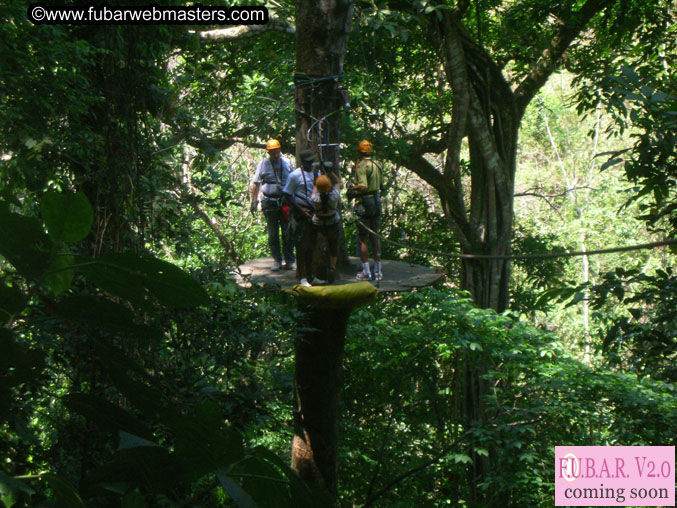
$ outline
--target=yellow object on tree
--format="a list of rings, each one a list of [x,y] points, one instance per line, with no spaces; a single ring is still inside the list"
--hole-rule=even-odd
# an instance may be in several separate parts
[[[307,287],[299,285],[295,285],[288,291],[296,296],[302,302],[316,307],[327,308],[350,308],[365,305],[372,302],[376,297],[378,290],[370,283],[365,281],[356,283],[333,286],[321,286]]]

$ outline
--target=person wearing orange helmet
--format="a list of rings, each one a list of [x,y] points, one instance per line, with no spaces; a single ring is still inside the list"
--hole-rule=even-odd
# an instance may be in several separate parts
[[[281,146],[278,140],[270,139],[266,145],[268,157],[259,163],[252,181],[251,194],[251,212],[255,213],[258,208],[260,191],[263,195],[261,205],[266,221],[269,248],[274,261],[271,269],[276,272],[282,268],[282,255],[284,255],[285,269],[295,269],[295,259],[292,241],[288,231],[288,220],[283,211],[282,196],[282,191],[293,168],[291,162],[281,155]],[[280,236],[282,240],[282,252],[280,248]]]
[[[357,225],[359,250],[362,269],[355,277],[359,280],[382,280],[382,271],[380,254],[380,242],[378,234],[382,209],[380,192],[382,183],[382,175],[380,167],[372,160],[373,148],[369,141],[363,140],[357,145],[358,159],[352,171],[352,193],[355,199],[354,211],[358,219]],[[371,244],[374,261],[374,270],[373,277],[370,268],[367,238]]]
[[[329,259],[329,269],[327,273],[327,279],[330,284],[335,281],[336,266],[338,257],[338,250],[340,227],[340,219],[338,208],[340,197],[339,191],[340,183],[333,185],[329,176],[325,175],[321,175],[317,177],[311,198],[314,209],[312,220],[313,227],[312,232],[311,242],[314,246],[317,240],[318,234],[322,234],[326,240]]]

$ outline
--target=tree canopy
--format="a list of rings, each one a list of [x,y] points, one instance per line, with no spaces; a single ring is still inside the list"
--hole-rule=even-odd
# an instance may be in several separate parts
[[[269,24],[233,27],[193,25],[33,25],[26,17],[28,2],[11,0],[0,4],[0,236],[0,452],[0,503],[6,507],[317,506],[552,506],[554,445],[667,445],[674,441],[677,418],[675,230],[677,225],[675,10],[668,0],[498,1],[358,0],[254,2],[269,9]],[[285,155],[331,141],[323,153],[347,179],[358,140],[369,139],[384,170],[383,257],[433,266],[448,277],[433,288],[386,296],[352,314],[344,338],[336,485],[328,492],[301,479],[287,461],[294,430],[294,360],[300,338],[312,332],[291,297],[267,287],[239,288],[235,276],[242,261],[266,256],[265,225],[248,211],[249,184],[268,138],[280,139]],[[593,256],[595,250],[645,243],[661,247]],[[348,253],[354,246],[355,226],[346,205],[343,214]]]

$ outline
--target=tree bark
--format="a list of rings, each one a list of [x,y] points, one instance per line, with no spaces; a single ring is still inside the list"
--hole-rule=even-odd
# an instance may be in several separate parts
[[[304,330],[296,340],[295,384],[296,410],[294,416],[294,436],[292,446],[292,468],[305,480],[322,487],[335,499],[337,495],[338,415],[339,396],[342,383],[341,373],[346,329],[351,309],[325,309],[301,308],[305,315]]]
[[[296,148],[297,161],[301,150],[312,149],[321,161],[331,162],[334,182],[339,180],[339,167],[340,115],[346,102],[346,96],[340,84],[343,71],[343,64],[351,22],[353,4],[351,0],[325,0],[321,2],[303,0],[297,3],[296,20],[296,67],[295,86]],[[341,224],[339,239],[339,267],[345,267],[349,264],[345,243],[345,235]],[[320,273],[324,267],[323,254],[318,250],[314,258]]]
[[[301,477],[326,489],[334,499],[337,495],[338,402],[341,385],[341,370],[347,321],[350,309],[330,310],[307,309],[308,327],[314,327],[300,336],[296,345],[296,361],[295,384],[297,411],[295,415],[295,433],[292,446],[292,466]],[[301,0],[296,4],[296,67],[295,86],[296,144],[297,161],[302,150],[310,149],[317,153],[320,160],[332,162],[334,175],[338,181],[339,155],[339,116],[345,101],[340,85],[353,5],[351,0],[324,0],[320,2]],[[343,232],[340,237],[342,257],[347,259]]]
[[[351,22],[352,10],[352,0],[325,0],[321,2],[302,0],[297,3],[296,22],[296,70],[297,74],[295,100],[297,157],[303,149],[313,149],[324,160],[334,162],[334,168],[338,168],[339,158],[339,112],[344,103],[340,88],[340,81],[343,71],[343,64]]]

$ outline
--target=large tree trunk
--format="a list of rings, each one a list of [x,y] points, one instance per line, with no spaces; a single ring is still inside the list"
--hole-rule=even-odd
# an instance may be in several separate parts
[[[351,309],[315,309],[306,307],[302,308],[305,317],[304,330],[299,336],[296,343],[295,384],[296,410],[294,416],[294,434],[292,446],[292,468],[305,480],[322,487],[335,499],[337,494],[338,423],[338,409],[346,328]]]
[[[514,155],[516,151],[517,135],[515,130],[504,132],[498,129],[478,133],[472,126],[469,137],[471,178],[470,215],[469,221],[471,229],[467,244],[462,246],[462,253],[490,257],[488,258],[462,259],[462,269],[461,288],[469,291],[473,296],[475,303],[482,308],[490,308],[502,313],[509,305],[510,260],[499,258],[510,254],[513,224]],[[481,119],[484,124],[491,122],[498,124],[513,123],[508,113],[497,109],[492,112],[483,112]],[[495,156],[495,153],[484,154],[480,146],[488,144],[501,147],[506,157]]]
[[[292,466],[301,477],[324,488],[335,498],[337,493],[338,401],[341,385],[340,376],[344,347],[345,329],[350,310],[316,311],[308,309],[306,328],[315,330],[304,332],[297,342],[295,383],[297,404],[292,452]],[[301,0],[296,4],[296,71],[295,82],[296,140],[297,160],[301,150],[310,149],[316,152],[321,160],[332,162],[337,176],[339,164],[339,115],[344,102],[340,87],[340,80],[352,13],[352,0],[324,0],[320,2]],[[345,254],[345,240],[341,249]]]
[[[439,192],[447,219],[460,241],[462,253],[479,257],[462,259],[461,288],[470,291],[477,306],[502,312],[509,306],[510,261],[501,257],[510,255],[513,223],[513,201],[518,129],[522,114],[519,110],[514,94],[497,67],[484,51],[467,38],[452,13],[447,13],[442,23],[438,24],[436,33],[447,78],[454,93],[452,122],[445,137],[447,155]],[[484,374],[493,367],[481,359],[473,361],[468,357],[465,362],[465,381],[463,391],[463,426],[468,428],[485,423],[488,417],[484,409],[484,400],[490,389]],[[497,501],[491,494],[480,490],[477,486],[490,476],[496,451],[490,448],[488,456],[473,455],[473,463],[468,472],[471,506],[497,506]],[[470,191],[469,200],[464,193],[461,174],[460,153],[465,137],[469,147]],[[475,449],[482,446],[470,436],[470,448]]]
[[[340,88],[340,81],[343,71],[343,64],[352,15],[352,0],[327,0],[320,2],[301,0],[296,5],[296,92],[295,97],[297,158],[301,150],[311,149],[317,152],[324,160],[331,161],[337,169],[339,161],[339,113],[344,103]]]
[[[340,114],[346,101],[340,82],[343,71],[343,63],[351,21],[353,4],[351,0],[326,0],[318,3],[310,0],[303,0],[297,3],[296,24],[296,72],[295,81],[296,151],[297,161],[300,152],[305,149],[310,149],[316,152],[320,161],[332,162],[334,175],[338,180],[340,157],[339,151],[340,133]],[[348,263],[344,232],[341,224],[339,240],[339,267],[345,267]],[[322,254],[318,251],[315,256],[316,263],[321,265],[317,275],[321,275],[325,264],[321,262]]]

